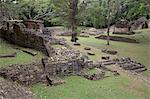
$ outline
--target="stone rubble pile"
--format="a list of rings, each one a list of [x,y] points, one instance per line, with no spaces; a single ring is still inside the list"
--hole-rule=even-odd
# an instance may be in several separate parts
[[[83,72],[78,75],[81,76],[89,80],[95,80],[93,81],[99,80],[105,78],[105,72],[103,71],[100,72],[91,74],[85,73]]]
[[[26,88],[18,84],[4,79],[0,79],[0,99],[36,99],[32,92]]]
[[[40,82],[43,83],[47,83],[46,76],[47,75],[51,76],[54,75],[74,75],[80,71],[84,68],[89,68],[94,66],[93,61],[89,61],[88,59],[83,57],[80,53],[79,51],[76,51],[72,49],[69,49],[65,47],[61,48],[56,48],[53,54],[55,54],[54,57],[48,57],[44,58],[44,61],[34,63],[30,64],[26,64],[22,65],[19,64],[13,65],[6,67],[0,68],[0,76],[4,77],[5,78],[13,80],[11,81],[16,81],[24,85],[30,85],[35,84]]]
[[[100,50],[104,53],[114,55],[116,55],[118,52],[114,50],[104,49]]]
[[[81,55],[79,51],[71,49],[66,48],[68,47],[63,47],[61,48],[57,48],[55,49],[55,53],[52,55],[54,56],[49,58],[49,59],[54,62],[61,61],[71,60],[76,59],[80,57],[81,57]]]
[[[25,85],[31,85],[36,83],[45,81],[45,80],[44,76],[45,77],[42,66],[41,67],[41,63],[33,63],[35,64],[31,63],[33,64],[21,65],[12,65],[8,67],[4,68],[1,68],[0,71],[0,75],[5,78],[15,81],[17,81],[22,84]]]

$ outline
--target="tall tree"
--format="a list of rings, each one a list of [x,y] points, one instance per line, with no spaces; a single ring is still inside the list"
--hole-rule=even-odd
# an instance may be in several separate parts
[[[69,0],[70,5],[69,3],[70,12],[69,17],[69,21],[71,25],[72,35],[71,41],[74,42],[76,42],[77,38],[77,26],[78,22],[77,24],[78,20],[77,18],[78,12],[78,2],[80,1],[76,0]]]
[[[117,19],[118,21],[118,13],[119,11],[118,0],[108,0],[106,1],[107,5],[108,6],[106,6],[108,10],[107,11],[107,45],[110,45],[110,26],[113,22],[114,25]]]
[[[64,22],[67,27],[71,29],[72,33],[72,37],[71,40],[72,42],[76,42],[78,38],[77,37],[77,29],[81,16],[79,15],[83,15],[81,13],[83,10],[86,4],[87,4],[85,0],[53,0],[54,4],[55,10],[56,15],[60,17]]]
[[[111,5],[111,0],[108,0],[108,14],[107,18],[108,16],[107,22],[108,20],[107,25],[107,45],[110,45],[110,16],[111,12],[110,5],[111,7],[110,3]]]

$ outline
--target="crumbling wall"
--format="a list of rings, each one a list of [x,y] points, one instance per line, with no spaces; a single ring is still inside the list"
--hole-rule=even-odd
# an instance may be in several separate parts
[[[15,29],[13,31],[5,30],[1,29],[0,31],[1,37],[12,43],[19,45],[19,46],[31,48],[39,50],[45,53],[46,55],[47,53],[46,54],[45,42],[46,42],[41,36],[37,36],[36,34],[23,31],[25,32],[23,34],[22,31],[18,28],[21,28],[17,25],[15,25]]]
[[[11,22],[5,22],[5,25],[0,30],[0,37],[1,37],[12,43],[16,44],[23,47],[31,48],[39,50],[46,54],[48,56],[50,56],[52,51],[50,50],[52,50],[51,45],[56,44],[65,44],[63,40],[60,40],[55,38],[50,35],[48,34],[50,33],[43,34],[46,32],[44,31],[42,32],[40,31],[27,28],[26,27],[23,23],[19,21],[20,22],[9,21]],[[48,32],[48,31],[49,30],[45,31]]]
[[[1,78],[0,83],[0,99],[36,99],[36,96],[28,89],[23,86],[20,85],[15,82],[12,83],[11,81],[4,79]]]
[[[56,74],[61,75],[66,75],[75,74],[82,70],[84,68],[88,68],[94,65],[92,63],[94,62],[85,61],[82,57],[77,59],[65,61],[55,62],[51,62],[49,61],[45,62],[45,72],[49,74],[50,75],[58,75]]]
[[[142,17],[134,21],[130,22],[131,29],[134,30],[141,29],[148,28],[149,20],[148,20],[144,17]]]
[[[45,76],[47,75],[51,76],[56,75],[68,75],[75,74],[82,70],[84,68],[92,66],[91,63],[84,61],[81,57],[80,59],[72,60],[68,61],[51,63],[49,60],[49,62],[44,61],[44,64],[41,61],[39,62],[28,64],[21,65],[19,64],[8,66],[9,67],[0,68],[0,76],[4,77],[5,78],[10,79],[14,81],[18,81],[20,83],[24,85],[30,85],[41,82],[44,83],[46,83],[46,79]],[[44,65],[45,63],[47,65]]]

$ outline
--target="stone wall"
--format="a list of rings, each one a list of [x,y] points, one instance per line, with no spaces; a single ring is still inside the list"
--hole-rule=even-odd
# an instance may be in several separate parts
[[[109,36],[109,39],[113,41],[127,42],[130,43],[140,43],[138,41],[132,38],[123,37],[119,36]],[[107,40],[107,36],[105,35],[101,35],[94,38],[99,39]]]
[[[15,82],[12,83],[11,81],[4,79],[1,78],[0,81],[0,99],[36,99],[36,96],[28,89],[23,86],[20,85]]]
[[[10,79],[14,81],[16,81],[24,85],[29,85],[37,83],[43,81],[45,79],[44,76],[43,68],[41,63],[39,62],[35,63],[29,64],[20,65],[20,64],[11,65],[5,68],[5,67],[0,69],[0,76],[4,77],[5,78]]]
[[[144,17],[142,17],[134,21],[130,22],[131,29],[134,30],[142,29],[150,27],[147,25],[149,24],[149,20],[148,20]]]
[[[23,47],[31,48],[39,50],[46,54],[48,56],[50,56],[51,45],[53,44],[57,44],[62,43],[62,40],[59,40],[55,38],[50,35],[46,34],[45,35],[43,31],[41,34],[41,31],[30,29],[26,28],[26,27],[23,23],[18,20],[16,23],[16,21],[6,22],[4,26],[3,24],[3,28],[0,29],[0,37],[4,38],[5,39],[11,43],[13,43]],[[46,45],[49,44],[48,46]]]
[[[83,68],[87,68],[93,66],[93,65],[92,61],[86,61],[82,58],[72,60],[57,62],[52,62],[48,61],[47,62],[48,58],[45,58],[44,61],[42,61],[34,63],[21,65],[19,64],[8,66],[9,67],[0,68],[0,76],[4,77],[5,78],[10,79],[14,81],[16,81],[24,85],[30,85],[35,84],[40,82],[41,83],[47,83],[46,77],[44,76],[48,75],[49,76],[60,75],[64,76],[65,75],[70,75],[75,74],[82,70]]]
[[[14,26],[16,27],[13,31],[5,30],[1,29],[0,32],[1,37],[5,39],[11,43],[13,43],[23,47],[31,48],[39,50],[45,53],[46,55],[47,53],[46,54],[45,44],[43,43],[47,42],[43,39],[44,38],[33,33],[30,33],[26,31],[25,30],[23,34],[18,28],[20,27],[18,25]]]
[[[65,75],[76,74],[84,68],[90,68],[88,67],[93,66],[93,62],[91,61],[92,62],[86,61],[81,57],[82,58],[71,60],[66,61],[54,62],[44,62],[46,63],[45,66],[45,72],[49,74],[50,75]]]

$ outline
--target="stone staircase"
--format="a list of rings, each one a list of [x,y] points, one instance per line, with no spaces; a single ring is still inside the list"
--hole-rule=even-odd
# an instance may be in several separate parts
[[[140,63],[138,63],[134,61],[129,58],[122,58],[118,59],[118,60],[117,64],[122,68],[125,70],[128,70],[133,72],[140,73],[147,70],[145,66]]]

